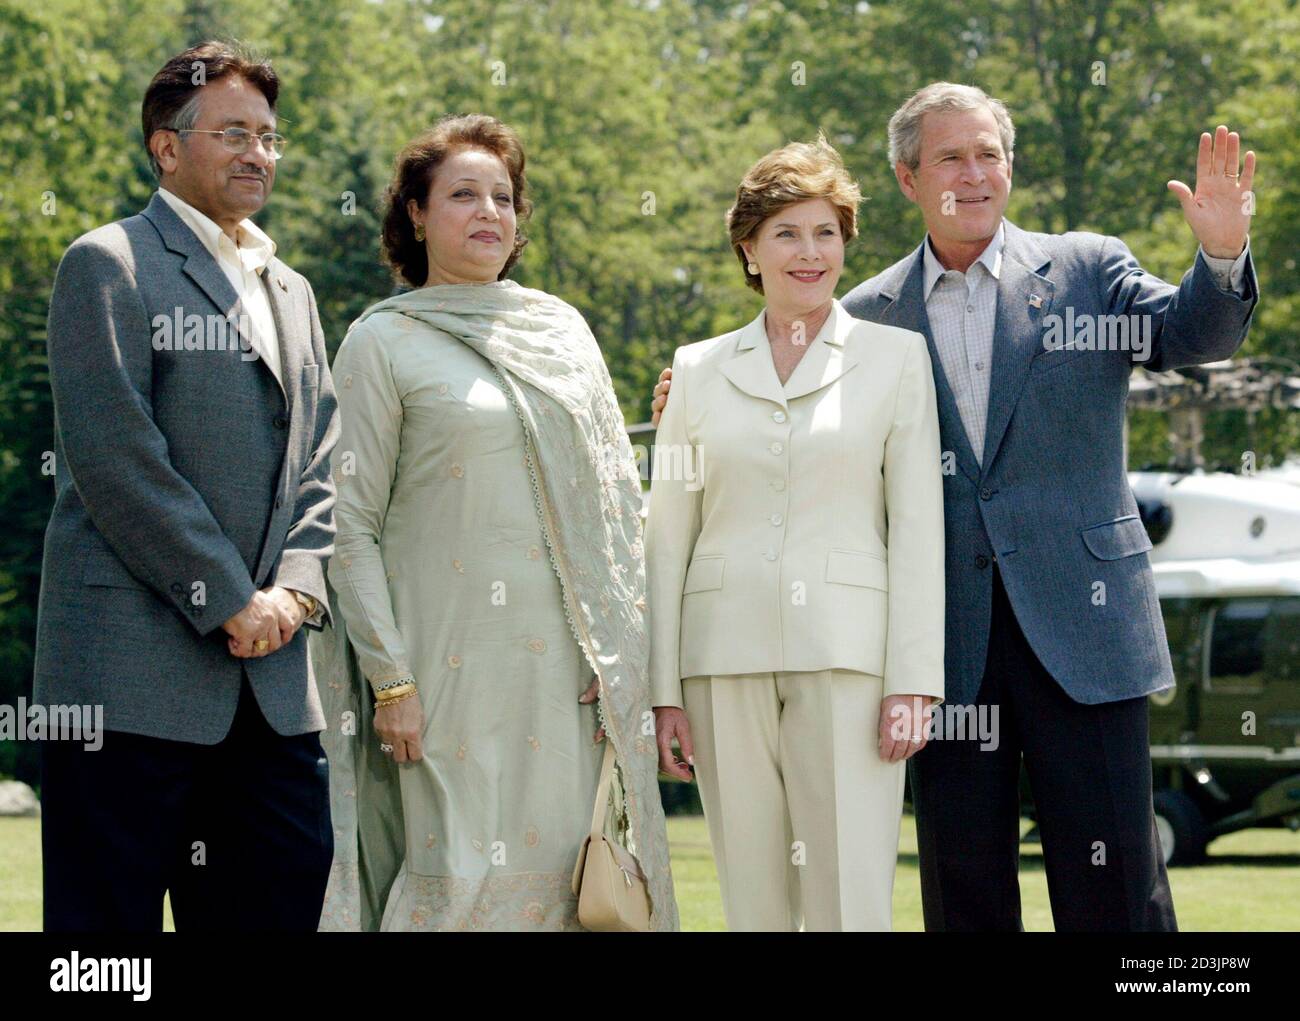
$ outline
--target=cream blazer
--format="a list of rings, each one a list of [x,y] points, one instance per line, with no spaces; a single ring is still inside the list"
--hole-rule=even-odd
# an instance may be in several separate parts
[[[676,349],[669,400],[657,431],[646,539],[653,703],[682,707],[682,677],[841,668],[884,677],[883,693],[943,696],[945,563],[941,457],[935,390],[926,342],[920,333],[853,319],[838,302],[784,386],[777,379],[762,313],[741,330]]]

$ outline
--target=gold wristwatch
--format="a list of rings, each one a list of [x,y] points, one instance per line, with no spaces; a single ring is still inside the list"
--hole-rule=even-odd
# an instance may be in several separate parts
[[[309,618],[313,616],[316,611],[317,605],[317,601],[312,597],[304,594],[296,590],[292,590],[295,598],[306,610],[305,618]]]

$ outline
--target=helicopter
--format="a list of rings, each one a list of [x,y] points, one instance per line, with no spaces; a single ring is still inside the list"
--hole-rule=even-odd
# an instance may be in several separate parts
[[[1177,866],[1204,861],[1210,841],[1225,834],[1255,826],[1282,826],[1300,832],[1300,459],[1260,470],[1248,450],[1238,472],[1207,471],[1201,453],[1205,411],[1236,408],[1251,416],[1266,407],[1300,410],[1300,367],[1279,360],[1240,359],[1158,374],[1136,369],[1130,385],[1129,406],[1167,412],[1174,463],[1166,470],[1129,472],[1129,480],[1153,548],[1150,554],[1177,686],[1151,695],[1149,727],[1156,825],[1166,865]]]

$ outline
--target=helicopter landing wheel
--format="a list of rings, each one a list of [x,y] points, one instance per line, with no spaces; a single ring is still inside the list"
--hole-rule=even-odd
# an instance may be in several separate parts
[[[1198,863],[1205,859],[1208,837],[1204,816],[1193,800],[1186,794],[1180,791],[1165,789],[1156,791],[1153,796],[1153,805],[1157,832],[1159,836],[1162,854],[1167,867],[1176,867]]]

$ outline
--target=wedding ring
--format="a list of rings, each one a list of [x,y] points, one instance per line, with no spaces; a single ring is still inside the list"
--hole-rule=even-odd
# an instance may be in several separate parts
[[[254,643],[254,648],[258,651],[265,651],[269,646],[269,640],[265,638],[259,638]]]
[[[394,749],[392,745],[388,744],[380,744],[379,748],[383,753],[388,754],[392,754]]]

